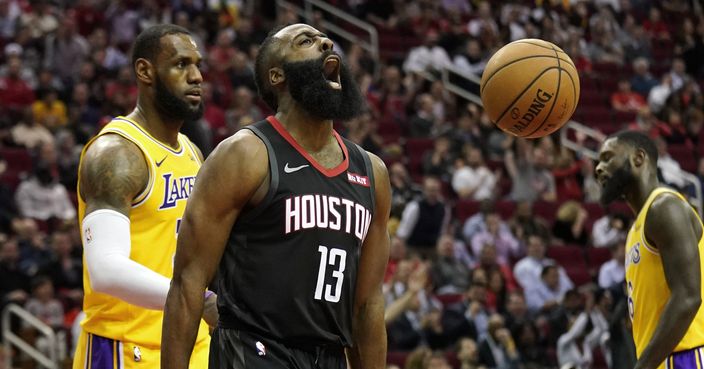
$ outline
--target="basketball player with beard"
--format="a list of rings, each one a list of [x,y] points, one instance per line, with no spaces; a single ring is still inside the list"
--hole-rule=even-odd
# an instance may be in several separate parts
[[[626,242],[626,284],[629,310],[638,359],[635,369],[694,369],[702,367],[704,355],[704,310],[701,306],[703,292],[702,281],[702,258],[704,254],[704,238],[702,234],[702,222],[698,214],[680,193],[659,183],[657,175],[658,152],[654,143],[646,134],[634,131],[624,131],[611,136],[602,144],[596,169],[597,179],[602,187],[602,203],[606,205],[617,199],[624,199],[634,211],[636,218],[628,234]]]
[[[326,35],[306,24],[296,24],[271,32],[262,44],[256,61],[255,74],[260,96],[276,111],[275,115],[247,127],[221,143],[204,164],[185,212],[176,254],[174,277],[165,310],[161,368],[181,369],[187,366],[203,304],[203,291],[217,270],[219,322],[212,336],[210,369],[347,368],[347,360],[354,369],[379,369],[385,367],[386,345],[382,283],[389,247],[387,225],[390,209],[390,185],[386,168],[380,159],[340,136],[333,128],[333,120],[345,120],[361,114],[364,98]]]
[[[96,368],[159,368],[163,309],[169,288],[178,230],[188,196],[202,161],[202,154],[179,130],[185,120],[195,120],[202,116],[200,54],[195,43],[187,30],[173,25],[159,25],[147,29],[138,36],[133,47],[132,62],[139,90],[137,106],[129,115],[113,119],[86,146],[82,153],[79,169],[79,215],[84,251],[84,310],[85,314],[73,364],[73,369]],[[201,319],[196,319],[197,340],[191,361],[192,367],[203,368],[207,365],[210,339],[207,324]],[[206,315],[208,322],[214,325],[217,320],[214,295],[203,290],[201,294],[208,294]]]

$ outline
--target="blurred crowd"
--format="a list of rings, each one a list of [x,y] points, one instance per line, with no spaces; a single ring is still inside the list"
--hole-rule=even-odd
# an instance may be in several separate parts
[[[515,139],[496,129],[480,106],[446,91],[437,73],[448,66],[479,77],[492,53],[508,42],[524,38],[543,38],[563,48],[578,66],[583,93],[575,119],[607,134],[625,127],[647,131],[658,143],[661,180],[690,194],[692,186],[682,178],[685,170],[704,180],[703,140],[704,112],[704,14],[697,0],[550,0],[494,2],[474,0],[336,0],[329,3],[374,25],[380,31],[380,58],[324,28],[325,22],[343,21],[316,11],[310,24],[331,35],[369,102],[364,115],[347,122],[335,122],[339,132],[387,161],[393,192],[392,216],[389,225],[392,247],[385,285],[390,368],[632,368],[634,353],[623,289],[623,243],[633,215],[623,203],[604,209],[597,204],[600,189],[594,178],[594,162],[562,146],[558,134],[538,140]],[[14,301],[56,329],[70,331],[82,306],[81,244],[76,223],[76,178],[81,148],[110,118],[130,112],[138,98],[128,49],[139,31],[165,21],[191,29],[203,54],[205,114],[200,121],[186,123],[184,130],[207,155],[220,140],[272,113],[257,97],[253,77],[253,64],[258,45],[273,26],[303,21],[292,9],[277,9],[273,1],[135,0],[0,0],[0,307]],[[577,133],[572,139],[587,144],[588,138]]]

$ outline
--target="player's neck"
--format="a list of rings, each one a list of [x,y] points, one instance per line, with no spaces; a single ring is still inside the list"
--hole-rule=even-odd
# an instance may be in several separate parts
[[[645,204],[653,190],[659,187],[660,185],[657,179],[653,180],[648,178],[637,181],[634,185],[634,188],[630,191],[628,191],[625,197],[626,201],[633,210],[637,215]]]
[[[332,120],[323,120],[312,116],[300,108],[292,107],[288,109],[281,108],[276,114],[276,118],[286,129],[296,141],[305,149],[310,152],[318,152],[327,144],[331,141],[333,127]]]
[[[159,141],[175,149],[179,149],[178,134],[183,123],[183,121],[171,121],[167,120],[154,109],[149,109],[138,101],[136,107],[127,117],[135,121],[147,131],[152,136]]]

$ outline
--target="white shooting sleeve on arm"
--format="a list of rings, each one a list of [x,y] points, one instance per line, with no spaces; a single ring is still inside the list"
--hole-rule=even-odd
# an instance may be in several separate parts
[[[90,213],[82,221],[82,236],[87,267],[92,289],[98,292],[111,295],[134,305],[156,310],[163,310],[170,285],[170,279],[140,264],[129,258],[131,249],[130,228],[130,221],[128,217],[113,210],[101,209]]]

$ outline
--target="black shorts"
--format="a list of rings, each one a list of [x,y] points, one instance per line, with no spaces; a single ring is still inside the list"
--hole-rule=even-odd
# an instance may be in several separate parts
[[[217,327],[212,335],[209,360],[209,369],[347,369],[346,358],[343,347],[327,346],[319,346],[304,349],[288,346],[280,342],[251,333],[239,330]]]

